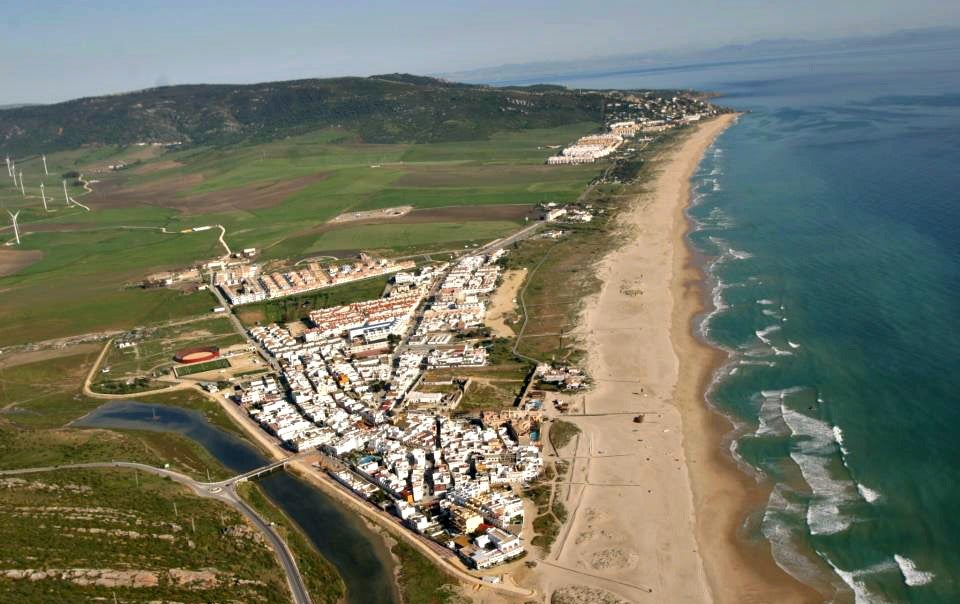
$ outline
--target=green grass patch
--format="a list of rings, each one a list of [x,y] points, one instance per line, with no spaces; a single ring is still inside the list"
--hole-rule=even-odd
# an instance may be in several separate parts
[[[559,450],[566,446],[576,435],[580,434],[581,430],[573,423],[562,420],[557,420],[550,423],[549,434],[549,438],[551,443],[555,449]]]
[[[311,310],[325,308],[378,298],[382,295],[388,282],[388,278],[380,276],[322,289],[296,296],[291,296],[259,303],[241,306],[236,309],[236,314],[245,325],[251,326],[259,323],[294,322],[306,318]]]
[[[175,367],[175,373],[180,377],[214,370],[228,368],[231,366],[228,359],[219,358],[206,362],[180,366]]]
[[[457,583],[442,571],[433,563],[417,550],[402,540],[397,539],[391,549],[394,555],[399,559],[400,565],[398,581],[404,604],[451,604],[461,601],[456,593]]]

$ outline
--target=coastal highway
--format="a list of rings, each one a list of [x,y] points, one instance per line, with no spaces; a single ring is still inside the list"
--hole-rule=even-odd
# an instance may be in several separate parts
[[[207,483],[196,481],[188,476],[172,470],[131,462],[116,461],[114,462],[98,462],[7,470],[0,471],[0,476],[17,475],[75,469],[106,468],[121,468],[139,470],[170,479],[187,487],[198,496],[217,500],[230,505],[250,521],[264,536],[273,549],[285,573],[295,604],[312,604],[292,553],[284,541],[270,523],[266,521],[235,492],[234,486],[238,478],[244,478],[248,473],[217,483]],[[277,463],[270,465],[252,472],[264,471]]]

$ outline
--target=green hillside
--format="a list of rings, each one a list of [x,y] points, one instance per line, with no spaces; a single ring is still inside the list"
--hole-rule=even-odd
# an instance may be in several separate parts
[[[163,87],[122,94],[80,99],[52,105],[37,105],[0,110],[0,152],[15,154],[46,152],[89,145],[108,145],[155,142],[216,145],[246,140],[270,140],[322,128],[339,127],[356,133],[362,141],[383,143],[460,141],[482,139],[497,131],[549,127],[587,121],[600,121],[603,93],[579,93],[558,87],[500,88],[452,83],[426,77],[395,74],[382,76],[303,80],[246,85],[187,85]]]

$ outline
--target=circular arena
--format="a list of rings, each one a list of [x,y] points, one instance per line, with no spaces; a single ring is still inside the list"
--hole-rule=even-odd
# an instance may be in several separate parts
[[[214,345],[209,347],[197,347],[180,350],[175,354],[174,359],[177,363],[189,364],[212,360],[220,356],[220,349]]]

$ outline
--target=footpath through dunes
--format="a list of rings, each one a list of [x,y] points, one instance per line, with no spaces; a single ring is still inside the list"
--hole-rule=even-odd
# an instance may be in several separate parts
[[[736,117],[729,114],[703,124],[659,158],[661,171],[620,218],[627,239],[598,266],[603,289],[589,300],[579,323],[586,344],[588,369],[596,387],[583,398],[582,415],[564,416],[582,431],[560,455],[570,461],[566,486],[556,494],[570,514],[545,561],[536,570],[545,594],[575,586],[603,590],[631,602],[681,602],[804,601],[809,594],[776,566],[768,555],[740,550],[734,540],[742,511],[740,476],[721,469],[706,473],[698,471],[707,458],[721,457],[719,432],[704,433],[714,416],[703,401],[699,375],[710,370],[711,357],[695,356],[690,328],[700,304],[696,276],[686,272],[689,265],[684,209],[689,200],[689,181],[706,149]],[[731,489],[735,496],[713,497]],[[644,416],[641,424],[632,421],[637,414]],[[685,303],[692,295],[698,306]]]

